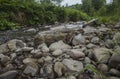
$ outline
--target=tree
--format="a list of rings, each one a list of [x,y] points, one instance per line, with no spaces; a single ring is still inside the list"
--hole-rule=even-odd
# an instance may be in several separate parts
[[[92,5],[92,0],[82,0],[82,10],[88,14],[88,15],[92,16],[94,13],[94,9]]]
[[[106,0],[92,0],[92,4],[95,10],[97,11],[101,8],[106,5]]]

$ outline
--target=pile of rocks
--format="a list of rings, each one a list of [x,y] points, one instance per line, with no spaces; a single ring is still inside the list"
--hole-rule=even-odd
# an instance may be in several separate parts
[[[118,36],[119,38],[119,33],[114,33],[110,28],[102,27],[96,27],[96,28],[88,26],[76,32],[67,33],[65,32],[60,33],[42,32],[35,36],[34,45],[34,47],[29,47],[27,44],[20,40],[16,39],[11,40],[4,44],[0,45],[0,79],[104,79],[104,75],[108,79],[120,79],[120,56],[116,53],[112,53],[113,49],[117,51],[118,53],[120,52],[119,45],[118,46],[114,46],[113,40],[117,39]]]

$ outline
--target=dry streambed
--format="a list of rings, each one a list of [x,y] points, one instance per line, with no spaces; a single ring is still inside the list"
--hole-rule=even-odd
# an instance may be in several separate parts
[[[0,45],[0,79],[120,79],[120,46],[119,48],[120,42],[120,33],[114,29],[108,28],[104,25],[102,25],[98,27],[86,26],[85,28],[75,27],[74,29],[61,27],[53,28],[51,28],[51,30],[40,32],[33,38],[34,37],[30,37],[34,40],[32,40],[28,43],[19,39],[13,39],[5,43]],[[29,29],[28,32],[36,32],[35,29]]]

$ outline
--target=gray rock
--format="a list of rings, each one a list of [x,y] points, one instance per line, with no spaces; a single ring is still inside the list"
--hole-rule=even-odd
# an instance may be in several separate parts
[[[6,53],[10,51],[7,45],[8,44],[4,44],[0,45],[0,55],[2,53]]]
[[[75,49],[72,49],[72,50],[67,53],[71,56],[71,57],[75,59],[80,58],[84,58],[85,56],[85,54],[79,50]]]
[[[18,73],[16,70],[11,70],[13,71],[9,71],[4,73],[0,75],[0,79],[14,79]]]
[[[120,72],[118,70],[114,69],[110,69],[109,73],[112,75],[117,76],[119,76],[120,78]]]
[[[12,51],[14,51],[20,48],[22,48],[26,46],[26,45],[23,41],[15,39],[12,39],[14,40],[9,40],[11,41],[7,42],[8,48]]]
[[[114,53],[110,59],[109,62],[109,66],[114,67],[116,68],[120,63],[120,55],[119,55],[115,53]]]
[[[39,44],[38,49],[42,49],[40,50],[44,53],[49,53],[49,49],[45,43],[44,43],[40,45]]]
[[[96,47],[97,46],[91,43],[90,42],[87,46],[87,48],[91,49]]]
[[[50,62],[54,59],[52,57],[48,56],[44,58],[44,61],[46,62]]]
[[[83,68],[83,63],[82,62],[70,59],[65,59],[61,62],[71,71],[80,72]]]
[[[74,76],[68,76],[67,79],[76,79],[76,77]]]
[[[99,43],[100,39],[97,37],[93,37],[91,40],[91,42],[95,44],[98,43]]]
[[[62,54],[64,52],[60,49],[58,49],[53,52],[52,53],[53,56],[58,56]]]
[[[35,46],[37,46],[43,43],[45,43],[49,45],[52,43],[53,43],[60,40],[65,40],[66,38],[66,34],[64,33],[56,33],[58,32],[54,33],[53,31],[43,31],[45,32],[40,32],[40,33],[36,35],[34,40]]]
[[[23,72],[26,74],[32,74],[30,75],[35,76],[38,70],[35,68],[31,66],[27,66]]]
[[[107,79],[120,79],[119,77],[111,76]]]
[[[59,42],[52,43],[49,48],[51,51],[56,51],[54,50],[61,49],[61,50],[64,49],[70,49],[72,47],[66,44],[62,41],[57,41]]]
[[[109,52],[110,50],[106,48],[95,48],[94,50],[94,54],[99,63],[104,63],[108,62],[108,60],[110,57],[110,53]]]
[[[59,77],[63,75],[67,69],[65,66],[66,65],[62,65],[64,64],[60,62],[56,62],[54,66],[54,70],[57,74]]]
[[[90,58],[89,57],[85,57],[84,61],[86,64],[90,64],[91,62]]]
[[[28,64],[32,62],[35,62],[33,63],[37,62],[37,59],[29,58],[27,58],[23,60],[24,65],[25,64]]]
[[[9,60],[10,62],[10,57],[6,56],[2,54],[0,54],[0,60],[2,64],[4,64],[8,62]]]
[[[76,36],[75,36],[72,41],[73,46],[74,45],[85,44],[86,40],[85,41],[85,37],[80,34]]]
[[[33,50],[35,48],[31,47],[24,47],[21,49],[25,52],[29,52]]]
[[[99,64],[98,67],[99,70],[104,73],[108,72],[108,66],[105,64]]]
[[[82,30],[84,30],[84,34],[92,34],[98,31],[96,30],[98,29],[96,29],[92,27],[87,27]]]
[[[28,33],[36,33],[38,31],[36,29],[32,28],[25,31]]]

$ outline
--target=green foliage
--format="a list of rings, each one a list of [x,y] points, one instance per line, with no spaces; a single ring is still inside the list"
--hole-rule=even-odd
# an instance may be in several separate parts
[[[92,66],[94,65],[87,64],[85,67],[85,69],[87,69],[91,71],[95,74],[99,75],[101,78],[102,79],[106,79],[106,76],[99,71],[94,67]]]
[[[10,22],[9,22],[6,20],[0,20],[0,30],[1,30],[14,29],[18,28],[18,24]]]

